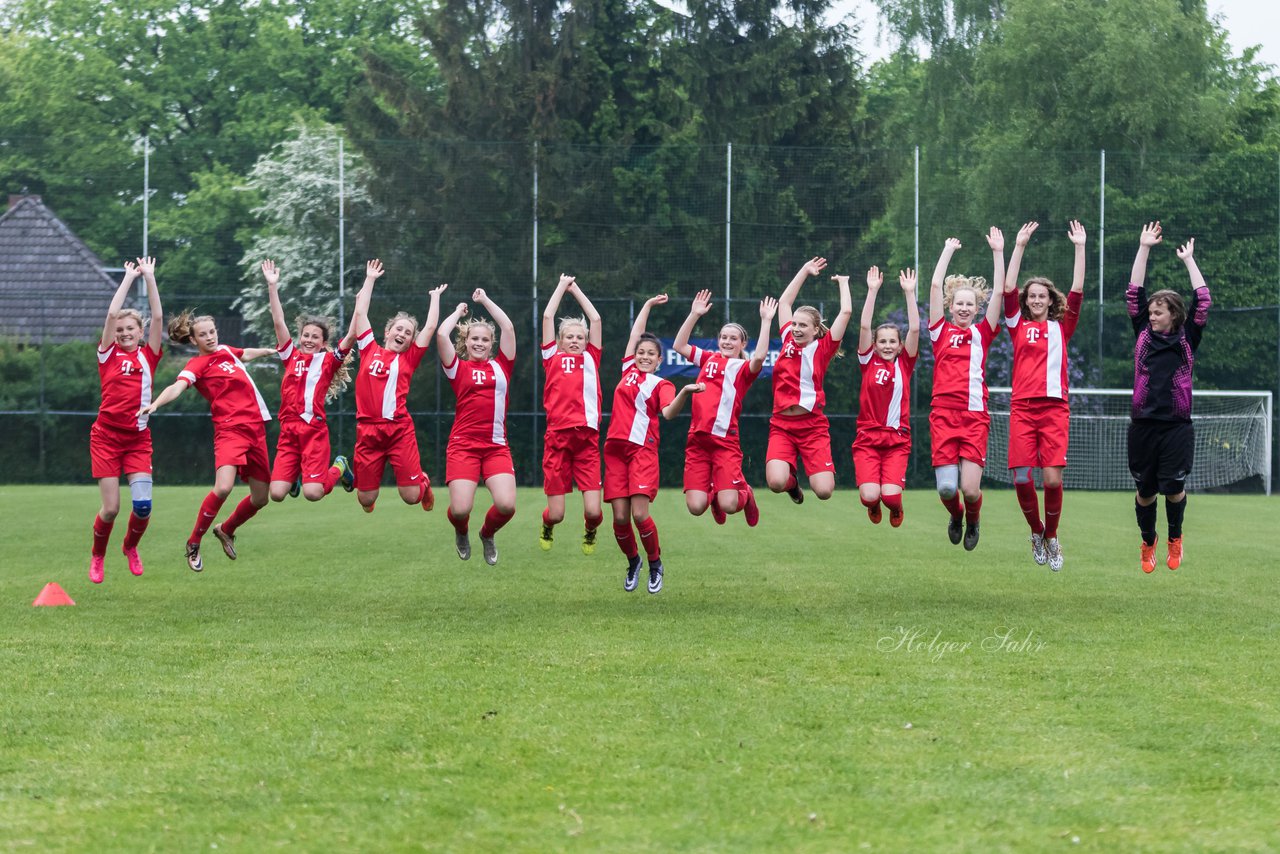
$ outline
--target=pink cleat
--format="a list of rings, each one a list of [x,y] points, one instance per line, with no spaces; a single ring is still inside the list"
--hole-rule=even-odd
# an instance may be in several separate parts
[[[124,547],[123,552],[127,559],[129,571],[135,576],[140,576],[144,573],[144,568],[137,551],[136,547]]]
[[[104,579],[104,555],[91,555],[91,562],[88,575],[92,583],[97,584],[101,584]]]

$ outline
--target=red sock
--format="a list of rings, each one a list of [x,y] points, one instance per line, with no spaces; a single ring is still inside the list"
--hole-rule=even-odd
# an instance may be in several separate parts
[[[556,523],[551,521],[549,517],[550,510],[548,506],[542,512],[542,521],[543,525],[549,528],[554,528]]]
[[[340,469],[336,466],[331,466],[327,471],[322,482],[324,489],[324,494],[328,496],[340,479],[341,475]]]
[[[456,532],[465,535],[469,532],[469,514],[458,517],[454,516],[451,509],[445,510],[448,521],[454,526]]]
[[[149,523],[149,516],[144,518],[139,517],[131,512],[128,524],[127,532],[123,544],[123,549],[128,549],[135,548],[146,530]]]
[[[110,535],[113,529],[114,521],[108,522],[101,519],[101,517],[95,514],[93,526],[93,534],[92,555],[99,556],[105,556],[106,550]]]
[[[636,522],[636,527],[639,532],[641,542],[644,546],[647,558],[652,563],[660,560],[661,552],[657,527],[651,516]]]
[[[1046,486],[1044,490],[1045,515],[1044,536],[1049,537],[1056,537],[1062,509],[1063,497],[1063,488],[1061,484],[1054,487]]]
[[[480,536],[484,538],[492,538],[514,515],[514,510],[508,514],[501,513],[495,505],[491,507],[486,514],[485,519],[480,532]]]
[[[204,535],[213,524],[218,512],[224,503],[226,499],[218,496],[214,492],[210,492],[203,501],[197,515],[196,523],[190,536],[188,542],[199,543]]]
[[[860,496],[860,500],[863,505],[869,509],[877,507],[880,503],[881,499],[879,498],[869,500]]]
[[[638,548],[633,529],[630,523],[620,523],[614,522],[613,527],[615,539],[624,555],[629,559],[634,558],[638,556]]]
[[[1015,483],[1015,489],[1020,507],[1033,533],[1041,533],[1045,530],[1039,516],[1038,496],[1033,482]]]
[[[971,501],[967,497],[964,502],[965,514],[966,524],[973,525],[979,522],[981,508],[983,499],[981,493]]]
[[[259,508],[254,505],[250,496],[246,496],[239,503],[221,527],[223,532],[232,536],[238,528],[258,513]]]
[[[889,509],[891,513],[901,513],[903,510],[902,493],[892,494],[882,493],[881,500],[885,506]]]
[[[603,522],[603,515],[591,515],[584,512],[585,529],[591,531],[596,530]]]
[[[798,481],[794,469],[791,471],[787,482],[783,489],[783,492],[788,492],[794,490],[798,485]]]
[[[941,502],[953,518],[960,516],[962,512],[961,500],[958,494],[948,497],[940,497]]]
[[[736,512],[740,512],[746,508],[750,497],[749,486],[745,484],[737,489],[738,503],[738,507]]]

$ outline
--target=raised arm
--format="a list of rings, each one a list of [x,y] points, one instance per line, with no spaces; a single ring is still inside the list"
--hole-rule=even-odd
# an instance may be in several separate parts
[[[272,259],[266,259],[261,264],[261,269],[268,288],[270,310],[277,339],[278,349],[282,349],[291,338],[278,293],[279,272]]]
[[[542,315],[542,339],[541,344],[544,348],[556,341],[555,317],[565,293],[574,282],[574,278],[565,274],[561,274],[557,285],[548,300]]]
[[[759,373],[769,352],[770,336],[772,321],[778,310],[778,302],[771,297],[766,296],[760,302],[759,310],[761,321],[761,327],[755,348],[750,358],[748,368],[754,375]]]
[[[1194,258],[1195,239],[1191,238],[1176,250],[1177,257],[1184,262],[1190,277],[1192,287],[1196,290],[1207,289],[1207,284]]]
[[[931,280],[929,323],[930,328],[944,316],[944,285],[949,264],[955,252],[961,248],[961,242],[956,238],[949,238],[944,242],[944,246],[934,269]]]
[[[1005,279],[1004,244],[1004,237],[1002,231],[993,225],[989,231],[986,238],[993,255],[993,278],[986,308],[985,319],[993,331],[998,330],[1001,310]]]
[[[115,339],[115,326],[116,316],[122,309],[130,288],[141,272],[134,262],[125,261],[124,266],[125,272],[109,306],[100,340],[99,349],[103,349],[110,345]]]
[[[454,311],[440,322],[436,334],[437,353],[442,365],[448,365],[456,359],[456,351],[452,339],[453,333],[460,319],[468,314],[468,305],[464,302],[459,302]]]
[[[638,312],[632,326],[629,338],[624,353],[624,357],[628,358],[634,355],[641,336],[647,329],[647,324],[651,309],[655,306],[665,304],[669,298],[667,294],[659,294],[646,300]]]
[[[803,285],[808,277],[820,274],[827,264],[826,258],[815,256],[803,265],[784,290],[777,302],[778,307],[777,312],[780,327],[792,322],[792,307]]]
[[[353,328],[357,338],[371,328],[368,317],[374,285],[384,272],[383,264],[377,258],[367,262],[366,269],[366,277],[362,286],[356,297],[352,318]]]
[[[415,344],[422,349],[428,347],[432,337],[435,333],[438,324],[441,296],[448,286],[447,284],[441,284],[430,291],[430,298],[429,307],[426,319],[421,329],[415,339]]]
[[[860,321],[858,352],[863,353],[871,347],[874,339],[872,328],[876,299],[879,289],[883,283],[883,274],[878,267],[874,266],[867,271],[866,279],[868,290],[862,311]]]
[[[602,348],[602,332],[601,317],[599,313],[577,283],[575,279],[568,289],[578,302],[588,322],[588,338],[589,344],[597,348]]]
[[[1020,229],[1015,239],[1015,245],[1011,255],[1005,277],[1005,284],[1004,289],[1005,293],[1016,292],[1018,288],[1018,276],[1023,255],[1031,237],[1038,228],[1038,222],[1033,221],[1024,224]]]
[[[147,345],[155,353],[160,353],[165,335],[165,327],[162,308],[155,275],[155,269],[156,261],[152,256],[137,258],[137,266],[146,283],[150,319]]]
[[[705,391],[705,383],[690,383],[679,389],[670,403],[662,409],[662,415],[665,420],[673,420],[682,410],[687,400],[692,394]]]
[[[840,296],[840,308],[839,312],[829,327],[831,336],[838,341],[842,340],[845,334],[853,313],[853,306],[848,275],[837,275],[832,277],[837,283]]]
[[[1083,294],[1085,278],[1086,252],[1086,232],[1082,224],[1077,220],[1071,220],[1068,231],[1068,236],[1074,247],[1074,259],[1071,292]]]
[[[1139,245],[1131,271],[1130,284],[1139,287],[1143,287],[1149,256],[1150,250],[1162,241],[1162,228],[1159,221],[1147,223],[1141,231]]]
[[[903,291],[906,304],[906,310],[908,321],[908,328],[904,344],[904,349],[911,358],[918,356],[920,331],[920,318],[919,309],[916,297],[917,283],[917,274],[915,270],[908,269],[900,272],[900,285]]]
[[[510,360],[514,360],[516,355],[516,342],[515,329],[510,319],[502,309],[491,299],[487,295],[483,289],[478,288],[473,292],[472,301],[480,304],[487,310],[497,326],[499,331],[499,351]]]
[[[689,360],[692,356],[692,348],[689,341],[694,328],[701,317],[709,312],[711,305],[711,291],[705,289],[698,292],[693,301],[689,314],[681,325],[672,347],[684,358]]]

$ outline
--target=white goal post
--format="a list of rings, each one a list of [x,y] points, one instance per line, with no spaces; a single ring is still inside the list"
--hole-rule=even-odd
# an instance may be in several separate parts
[[[1260,477],[1266,494],[1271,493],[1272,447],[1272,393],[1259,391],[1219,391],[1194,389],[1192,417],[1195,428],[1195,461],[1187,486],[1192,491],[1229,485],[1255,476]],[[1069,399],[1071,408],[1068,462],[1063,479],[1066,487],[1093,490],[1131,490],[1134,484],[1127,465],[1127,435],[1133,389],[1071,389]],[[1008,448],[1010,393],[1009,387],[991,387],[989,405],[991,419],[986,476],[1007,483],[1010,479],[1005,463]]]

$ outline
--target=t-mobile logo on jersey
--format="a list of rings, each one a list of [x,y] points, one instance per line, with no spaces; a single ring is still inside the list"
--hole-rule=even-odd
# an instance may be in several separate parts
[[[891,376],[891,372],[885,368],[878,368],[875,373],[875,380],[878,385],[883,385],[887,384]]]
[[[231,362],[222,362],[218,364],[218,368],[229,374],[234,374],[236,370],[235,364]]]
[[[780,355],[781,358],[789,358],[794,356],[796,352],[796,349],[793,342],[788,341],[783,348]]]
[[[577,368],[577,361],[575,357],[571,356],[562,356],[561,361],[562,371],[565,373],[571,373]]]
[[[385,363],[379,359],[375,359],[370,362],[369,369],[370,376],[381,377],[387,373],[387,367]]]
[[[637,386],[640,382],[640,377],[633,373],[629,373],[625,378],[625,384],[628,386]]]
[[[134,364],[128,361],[124,361],[118,364],[120,364],[121,373],[127,376],[131,375],[134,371]]]
[[[705,368],[705,375],[707,379],[714,379],[718,372],[719,368],[718,364],[715,362],[709,362]]]
[[[294,362],[294,369],[295,377],[301,377],[306,373],[307,367],[306,363],[300,360]]]
[[[1036,343],[1042,334],[1040,329],[1038,327],[1030,326],[1025,329],[1025,338],[1028,343]]]
[[[958,348],[968,342],[968,335],[964,333],[954,333],[950,335],[950,348]]]
[[[474,369],[472,371],[473,384],[478,385],[484,385],[487,378],[486,371]]]

